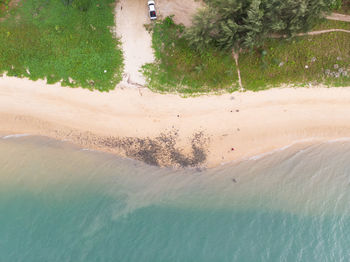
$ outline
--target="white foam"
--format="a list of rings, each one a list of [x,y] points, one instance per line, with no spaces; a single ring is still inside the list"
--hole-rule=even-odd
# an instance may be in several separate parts
[[[261,154],[249,157],[243,160],[257,160],[272,154],[283,151],[297,144],[305,143],[310,142],[317,140],[317,138],[307,138],[309,139],[304,139],[295,141],[292,143],[283,147],[275,149],[271,151],[266,152]]]
[[[267,152],[257,155],[253,156],[243,159],[244,160],[257,160],[272,154],[283,151],[293,146],[298,144],[316,141],[319,141],[319,139],[315,137],[311,138],[299,140],[298,140],[290,144],[280,148]],[[327,143],[347,142],[350,142],[350,137],[341,137],[343,138],[339,138],[326,141],[322,143],[321,141],[320,144]]]
[[[0,138],[4,139],[8,139],[17,138],[29,136],[31,135],[27,134],[14,134],[12,135],[7,135]]]
[[[87,148],[83,148],[79,150],[84,151],[85,151],[97,153],[101,153],[101,151],[99,151],[92,149]]]
[[[327,143],[331,143],[342,142],[349,142],[350,141],[350,137],[342,137],[344,138],[340,138],[327,141]]]

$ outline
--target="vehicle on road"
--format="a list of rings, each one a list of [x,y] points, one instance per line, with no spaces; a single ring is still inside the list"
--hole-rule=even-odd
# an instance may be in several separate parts
[[[151,20],[153,20],[157,19],[156,11],[155,6],[155,2],[153,0],[149,0],[151,1],[148,1],[149,15]]]

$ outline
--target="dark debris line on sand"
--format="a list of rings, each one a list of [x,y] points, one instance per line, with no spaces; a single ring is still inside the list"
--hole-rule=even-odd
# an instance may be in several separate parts
[[[126,156],[146,163],[150,165],[161,166],[184,167],[198,167],[206,161],[207,157],[207,151],[206,147],[209,141],[209,138],[205,136],[203,132],[196,132],[191,138],[191,151],[189,154],[185,154],[183,149],[176,146],[178,137],[178,131],[172,131],[167,133],[162,133],[158,136],[154,138],[137,138],[131,137],[119,138],[113,137],[101,138],[96,141],[98,146],[106,147],[112,149],[120,149],[124,152]]]

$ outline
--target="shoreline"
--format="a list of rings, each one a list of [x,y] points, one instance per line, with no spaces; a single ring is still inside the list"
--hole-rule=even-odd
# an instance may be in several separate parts
[[[314,138],[306,139],[298,141],[294,141],[293,143],[284,146],[280,148],[276,148],[271,151],[263,152],[260,154],[246,157],[226,162],[221,162],[220,164],[209,167],[205,166],[191,166],[187,167],[177,166],[156,166],[162,168],[172,168],[173,170],[177,170],[185,168],[191,169],[199,171],[208,170],[228,166],[233,166],[249,161],[256,161],[273,155],[282,152],[289,150],[289,153],[293,155],[300,152],[304,151],[311,147],[317,146],[321,146],[327,144],[340,143],[344,142],[346,143],[350,143],[350,137],[343,137],[329,140],[321,140]],[[65,139],[59,140],[49,137],[40,135],[30,134],[5,134],[0,131],[0,141],[2,140],[16,142],[17,139],[32,139],[47,139],[54,142],[60,143],[64,146],[68,146],[69,148],[73,148],[79,151],[86,151],[94,153],[100,153],[105,154],[116,157],[122,160],[138,161],[143,164],[148,164],[143,161],[135,159],[121,154],[111,152],[107,150],[101,149],[86,148],[82,147],[77,144]]]
[[[152,165],[179,167],[202,167],[209,168],[268,153],[294,143],[312,138],[312,143],[323,142],[350,136],[350,87],[327,88],[323,87],[301,88],[275,88],[263,91],[183,98],[172,94],[162,95],[146,89],[130,88],[119,88],[108,93],[100,93],[78,88],[74,89],[62,87],[58,84],[48,86],[43,80],[35,81],[4,76],[0,78],[0,133],[8,135],[13,134],[21,134],[36,135],[69,142],[83,148],[102,151],[142,161]]]
[[[274,154],[280,152],[293,148],[295,152],[306,149],[310,146],[320,145],[328,143],[346,142],[350,142],[350,137],[345,137],[329,140],[318,140],[313,138],[297,141],[283,147],[274,149],[271,151],[263,152],[257,155],[249,156],[239,159],[235,159],[232,161],[226,162],[222,162],[218,165],[213,166],[216,167],[223,166],[228,164],[239,163],[246,161],[257,160],[261,159]],[[32,139],[30,138],[46,139],[60,143],[66,144],[67,146],[75,148],[82,151],[87,151],[101,153],[105,153],[114,156],[119,157],[123,159],[136,160],[131,158],[116,154],[117,153],[110,153],[109,151],[101,149],[84,148],[73,142],[69,140],[65,139],[60,140],[56,139],[46,136],[34,134],[16,133],[7,134],[0,131],[0,140],[17,141],[15,140],[25,138]]]

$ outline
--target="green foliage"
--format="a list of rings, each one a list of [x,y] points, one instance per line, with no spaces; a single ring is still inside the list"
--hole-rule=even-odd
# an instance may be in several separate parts
[[[215,41],[215,37],[218,32],[216,31],[217,25],[216,26],[218,16],[215,9],[212,11],[208,8],[204,8],[206,9],[201,9],[193,19],[193,26],[186,29],[185,37],[189,40],[189,44],[193,47],[200,51],[203,51],[210,47],[214,46]]]
[[[264,24],[268,25],[270,33],[278,33],[285,34],[291,36],[301,32],[306,32],[310,30],[323,16],[324,12],[329,9],[329,2],[333,0],[301,0],[297,1],[293,0],[265,0],[266,2],[264,9],[265,9],[265,20]]]
[[[93,5],[95,1],[91,0],[62,0],[63,4],[67,6],[71,5],[72,6],[77,9],[81,11],[85,11],[85,12]]]
[[[207,0],[207,7],[199,12],[194,18],[193,22],[193,26],[186,31],[186,36],[191,45],[202,51],[211,46],[221,49],[238,51],[242,48],[246,50],[251,50],[255,47],[261,46],[270,34],[284,34],[291,36],[301,32],[305,32],[311,29],[322,16],[324,12],[328,10],[331,0],[232,0]]]
[[[10,2],[10,0],[0,0],[0,6],[7,6],[7,8]]]
[[[268,39],[261,47],[240,55],[240,67],[243,84],[245,89],[255,91],[272,87],[278,87],[284,84],[304,86],[310,84],[324,84],[332,86],[350,86],[350,34],[336,32],[319,35],[298,37],[291,39]],[[175,25],[169,18],[164,21],[156,24],[153,30],[153,45],[157,59],[156,63],[145,66],[145,71],[151,89],[166,92],[179,92],[183,94],[189,94],[224,90],[229,91],[237,90],[237,77],[235,65],[230,51],[217,51],[217,49],[206,49],[206,52],[198,52],[188,46],[188,42],[183,36],[183,26]],[[350,29],[350,24],[345,22],[325,20],[312,30],[336,28]],[[341,75],[327,75],[327,69],[333,73],[342,69],[347,72],[347,76]],[[338,70],[334,69],[334,65],[338,65]]]
[[[342,6],[342,0],[333,0],[330,4],[331,9],[335,10],[339,10]]]
[[[26,0],[21,7],[3,21],[0,22],[0,74],[6,72],[11,76],[27,77],[33,80],[46,79],[48,83],[55,83],[61,81],[62,85],[76,87],[80,86],[86,88],[106,91],[114,88],[121,79],[123,64],[119,41],[113,37],[111,29],[114,25],[113,0],[50,0]]]
[[[7,6],[8,8],[10,1],[11,0],[0,0],[0,7],[6,6],[5,7]]]
[[[158,22],[154,25],[152,42],[155,52],[156,62],[153,64],[148,64],[144,66],[144,73],[148,80],[151,89],[163,92],[178,92],[184,94],[190,94],[224,90],[231,91],[237,89],[236,85],[237,79],[235,64],[231,56],[222,51],[218,51],[212,48],[200,53],[189,47],[188,41],[183,37],[184,27],[180,25],[175,25],[170,16],[163,21]]]
[[[292,40],[270,39],[265,43],[261,50],[257,50],[252,52],[241,54],[240,59],[240,67],[243,84],[246,89],[255,91],[284,84],[301,85],[307,85],[308,83],[317,84],[324,84],[332,86],[346,86],[350,85],[350,34],[338,32],[319,35],[298,37]],[[347,72],[347,77],[341,74],[335,75],[327,74],[327,71],[334,72],[339,72],[340,69]],[[266,51],[266,55],[262,55],[262,50]],[[339,69],[334,69],[336,64]]]
[[[333,10],[339,13],[350,14],[350,0],[334,0],[331,5],[332,10]]]
[[[72,2],[72,6],[77,9],[85,12],[92,6],[93,2],[92,0],[75,0]]]
[[[9,9],[10,0],[0,0],[0,17],[6,13]]]

